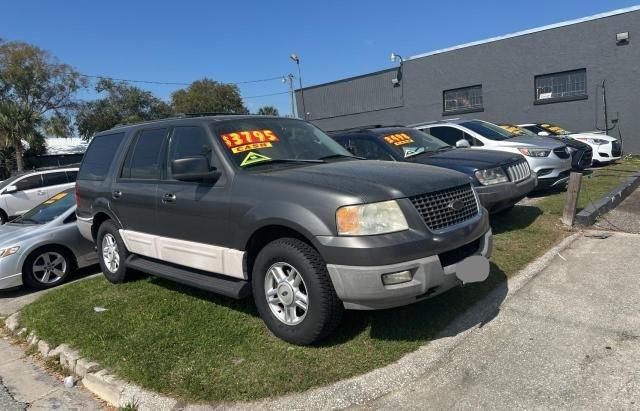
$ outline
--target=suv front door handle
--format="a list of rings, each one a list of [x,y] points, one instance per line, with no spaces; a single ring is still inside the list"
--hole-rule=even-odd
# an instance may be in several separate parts
[[[176,198],[175,194],[169,193],[165,193],[162,200],[163,203],[171,203],[175,202]]]
[[[114,199],[118,199],[122,197],[122,192],[117,190],[115,191],[113,191],[112,196]]]

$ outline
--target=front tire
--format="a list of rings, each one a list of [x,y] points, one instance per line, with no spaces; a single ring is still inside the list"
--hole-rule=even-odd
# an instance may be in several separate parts
[[[299,345],[311,344],[329,335],[339,325],[343,312],[343,305],[337,296],[332,284],[324,261],[317,251],[307,244],[299,240],[291,238],[282,238],[267,244],[258,254],[252,272],[252,283],[254,299],[260,315],[271,332],[278,337],[288,342]]]
[[[72,254],[64,248],[53,246],[45,246],[31,253],[25,261],[23,268],[23,283],[30,288],[37,289],[45,289],[54,287],[65,282],[73,271],[75,264]]]
[[[104,221],[98,229],[97,242],[98,253],[100,266],[104,275],[109,282],[116,284],[126,281],[127,273],[125,262],[129,254],[119,233],[118,229],[112,221]]]

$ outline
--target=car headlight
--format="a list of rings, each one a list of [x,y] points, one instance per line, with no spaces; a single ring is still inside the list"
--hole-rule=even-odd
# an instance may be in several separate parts
[[[531,148],[518,148],[518,149],[523,155],[531,157],[548,157],[551,151],[551,150],[547,149]]]
[[[609,141],[602,139],[593,138],[589,138],[585,140],[588,143],[595,145],[604,145],[609,143]]]
[[[475,171],[475,176],[482,185],[491,185],[510,181],[509,180],[508,177],[500,167],[488,169],[481,170]]]
[[[405,217],[397,202],[393,200],[382,202],[358,205],[352,205],[339,208],[336,212],[336,220],[338,235],[355,236],[373,235],[389,233],[406,230],[409,228]]]
[[[11,246],[13,247],[9,247],[1,249],[0,250],[0,258],[2,258],[7,257],[16,253],[20,248],[19,246]]]

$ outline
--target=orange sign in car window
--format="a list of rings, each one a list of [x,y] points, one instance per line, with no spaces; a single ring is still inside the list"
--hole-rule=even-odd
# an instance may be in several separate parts
[[[66,197],[68,193],[64,192],[57,194],[54,196],[45,201],[44,204],[50,205]]]
[[[241,131],[223,134],[220,137],[228,148],[235,154],[251,150],[272,147],[272,142],[278,142],[279,140],[278,136],[271,130],[252,130],[250,131]]]
[[[516,126],[505,124],[504,124],[500,126],[502,127],[502,128],[514,134],[518,134],[522,132],[520,128]]]
[[[384,136],[384,140],[388,143],[397,146],[405,145],[406,144],[413,143],[414,141],[410,136],[405,133],[399,133],[395,134]]]

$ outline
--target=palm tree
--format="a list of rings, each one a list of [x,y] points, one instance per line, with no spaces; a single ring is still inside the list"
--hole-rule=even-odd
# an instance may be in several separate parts
[[[264,106],[259,109],[257,113],[258,115],[275,116],[279,116],[279,114],[278,109],[272,106]]]

